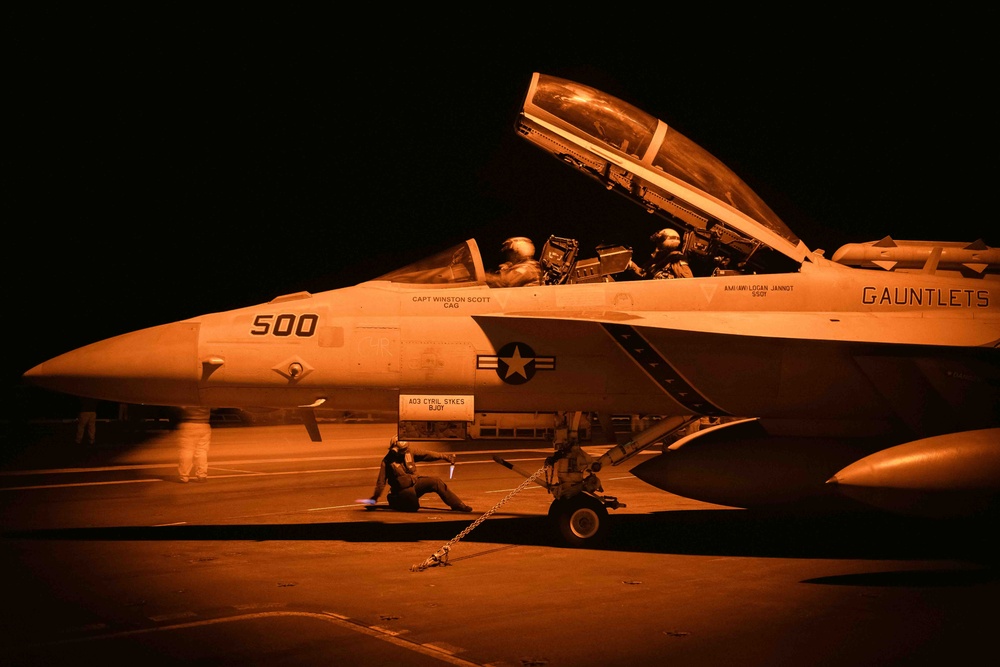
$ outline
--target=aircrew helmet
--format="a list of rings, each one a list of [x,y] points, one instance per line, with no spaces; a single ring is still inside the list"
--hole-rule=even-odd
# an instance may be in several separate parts
[[[529,259],[534,257],[535,251],[534,245],[530,239],[526,237],[513,237],[505,240],[501,247],[501,251],[508,254],[514,258],[523,259]]]
[[[670,250],[675,250],[680,246],[681,240],[680,234],[675,230],[671,228],[665,228],[653,234],[650,238],[651,242],[660,247]]]

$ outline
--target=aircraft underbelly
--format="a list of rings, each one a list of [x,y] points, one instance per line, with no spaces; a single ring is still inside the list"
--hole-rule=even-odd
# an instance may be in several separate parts
[[[915,433],[934,432],[933,423],[955,423],[954,408],[972,403],[981,409],[965,410],[966,428],[983,427],[997,422],[997,378],[982,377],[996,364],[976,364],[975,352],[933,348],[925,346],[900,346],[710,334],[658,329],[636,329],[647,343],[705,400],[734,416],[754,415],[766,418],[885,420],[909,422]],[[923,405],[926,413],[912,414],[913,405]],[[900,392],[910,394],[903,401]]]

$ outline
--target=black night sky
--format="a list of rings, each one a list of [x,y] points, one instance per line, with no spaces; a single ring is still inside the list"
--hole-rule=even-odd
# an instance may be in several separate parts
[[[269,300],[282,293],[334,289],[369,279],[472,236],[479,241],[487,265],[499,261],[498,244],[509,235],[528,235],[540,244],[551,234],[578,239],[586,250],[604,241],[644,250],[655,219],[514,135],[514,120],[534,70],[592,85],[660,117],[720,158],[757,191],[811,249],[883,238],[1000,242],[992,200],[997,129],[990,104],[996,59],[986,19],[880,16],[825,18],[822,26],[794,27],[796,16],[774,23],[747,16],[728,27],[670,16],[645,16],[626,37],[612,15],[580,25],[507,15],[516,7],[505,6],[504,15],[481,18],[473,26],[459,16],[392,17],[396,27],[296,10],[213,16],[201,10],[172,15],[143,10],[8,10],[5,31],[4,218],[7,224],[5,392],[29,367],[69,349],[126,331]]]

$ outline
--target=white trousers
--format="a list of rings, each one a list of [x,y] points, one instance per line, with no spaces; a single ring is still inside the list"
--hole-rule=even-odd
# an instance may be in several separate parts
[[[182,422],[178,424],[177,431],[179,450],[179,460],[178,471],[181,481],[186,481],[193,475],[201,479],[208,476],[208,452],[211,439],[211,427],[209,423],[191,422]]]

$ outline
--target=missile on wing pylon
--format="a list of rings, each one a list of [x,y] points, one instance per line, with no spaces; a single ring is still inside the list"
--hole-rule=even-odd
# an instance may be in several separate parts
[[[844,265],[866,268],[878,267],[886,270],[959,271],[972,277],[982,276],[987,273],[1000,273],[1000,249],[988,247],[981,239],[973,243],[914,241],[897,241],[888,236],[876,242],[846,244],[837,250],[832,257],[833,261]]]

